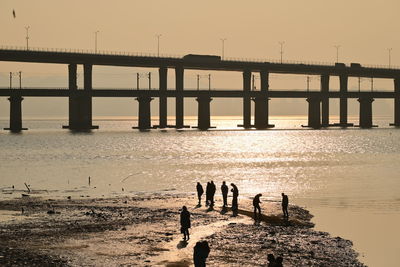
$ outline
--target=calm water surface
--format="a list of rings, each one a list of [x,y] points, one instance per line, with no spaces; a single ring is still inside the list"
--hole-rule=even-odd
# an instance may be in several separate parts
[[[298,127],[306,122],[301,119],[278,119],[271,121],[278,126],[275,130],[257,131],[245,131],[234,128],[240,121],[233,119],[213,120],[218,129],[204,133],[194,130],[153,130],[149,132],[139,132],[130,128],[136,123],[128,121],[95,121],[101,128],[92,133],[73,134],[60,128],[64,121],[26,121],[23,125],[31,129],[23,134],[11,134],[0,130],[0,189],[0,198],[20,197],[20,193],[4,194],[12,184],[19,190],[25,190],[24,182],[31,185],[31,189],[39,190],[44,197],[85,196],[108,196],[157,191],[193,192],[195,183],[214,180],[218,185],[224,180],[238,184],[242,196],[249,197],[261,192],[265,200],[278,201],[282,192],[289,194],[291,202],[307,207],[315,216],[316,228],[353,241],[362,261],[370,266],[399,266],[400,214],[400,129],[380,127],[371,130],[349,129],[309,130]],[[375,122],[383,126],[389,124],[389,119],[382,119]],[[6,127],[8,122],[2,119],[0,127]],[[196,120],[187,120],[186,124],[195,125]],[[93,183],[89,187],[87,181],[89,175]]]

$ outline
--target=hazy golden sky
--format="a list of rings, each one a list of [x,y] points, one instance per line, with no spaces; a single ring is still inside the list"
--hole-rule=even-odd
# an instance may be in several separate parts
[[[98,50],[157,53],[157,41],[156,34],[162,34],[160,41],[160,53],[184,55],[188,53],[221,54],[221,38],[226,38],[225,47],[225,56],[230,57],[279,59],[279,41],[285,41],[283,59],[328,62],[334,62],[336,58],[336,50],[334,45],[340,45],[339,55],[340,61],[388,65],[388,48],[392,48],[392,65],[400,65],[400,21],[398,13],[400,9],[400,2],[395,0],[378,1],[374,0],[348,0],[326,1],[322,0],[282,1],[255,0],[251,1],[222,0],[184,1],[170,0],[122,1],[80,0],[65,1],[43,0],[34,1],[0,0],[0,45],[25,46],[25,26],[29,26],[29,45],[35,47],[94,49],[94,32],[98,30]],[[66,67],[61,65],[23,64],[0,62],[0,86],[8,86],[8,72],[23,70],[25,85],[66,86]],[[123,68],[95,68],[94,85],[130,87],[135,85],[130,73],[144,70],[134,70]],[[241,88],[241,74],[215,73],[213,77],[213,86],[220,88]],[[305,77],[294,77],[286,79],[271,76],[271,88],[305,88]],[[195,77],[198,72],[186,72],[186,87],[195,87]],[[392,90],[392,81],[377,81],[375,86]],[[2,98],[0,108],[0,117],[7,116],[8,107],[4,107],[6,102]],[[319,82],[316,78],[312,83],[313,87],[318,88]],[[14,8],[16,15],[16,19],[11,15]],[[369,88],[367,81],[363,87]],[[151,70],[156,75],[156,69]]]

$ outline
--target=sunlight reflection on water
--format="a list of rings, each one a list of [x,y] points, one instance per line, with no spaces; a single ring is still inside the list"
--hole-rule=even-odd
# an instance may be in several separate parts
[[[23,191],[25,181],[34,189],[56,190],[44,197],[87,196],[114,196],[146,191],[174,190],[178,192],[193,192],[195,182],[214,180],[218,186],[224,180],[237,183],[241,196],[252,196],[260,192],[268,200],[280,200],[280,192],[288,193],[292,202],[307,206],[317,217],[319,228],[339,234],[346,233],[361,251],[368,251],[366,260],[371,262],[375,249],[356,242],[357,238],[341,228],[335,229],[337,222],[328,215],[318,216],[328,209],[337,213],[336,220],[341,217],[341,212],[352,211],[346,217],[376,214],[385,215],[387,219],[399,220],[400,202],[399,197],[400,185],[398,160],[400,155],[400,131],[389,127],[369,130],[351,129],[308,130],[299,128],[303,120],[279,120],[271,122],[281,126],[274,130],[261,131],[225,130],[239,123],[235,120],[223,120],[213,122],[217,130],[202,132],[191,130],[178,131],[170,129],[164,131],[154,130],[144,133],[129,129],[134,123],[127,121],[97,121],[101,129],[90,134],[72,134],[59,128],[64,123],[57,121],[28,121],[24,124],[31,130],[21,135],[11,135],[6,132],[0,132],[0,188],[14,186]],[[388,240],[399,239],[399,234],[386,234]],[[365,223],[365,234],[377,226]],[[1,194],[1,198],[19,197],[20,194]],[[88,176],[92,178],[91,186],[86,185]],[[388,125],[389,120],[376,123]],[[188,120],[188,124],[195,125],[196,121]],[[1,126],[7,122],[0,121]]]

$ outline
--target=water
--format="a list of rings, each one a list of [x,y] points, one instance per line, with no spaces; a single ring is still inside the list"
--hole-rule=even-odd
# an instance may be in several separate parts
[[[67,122],[57,120],[25,121],[23,125],[31,129],[23,134],[11,134],[0,130],[0,188],[4,189],[0,195],[1,199],[18,197],[25,188],[24,181],[40,195],[50,198],[70,196],[110,196],[166,190],[180,192],[195,191],[195,182],[213,180],[219,185],[223,180],[236,183],[239,187],[241,196],[252,196],[260,192],[268,200],[280,200],[280,192],[288,193],[291,202],[307,207],[315,216],[316,228],[352,240],[356,250],[360,252],[360,260],[371,266],[397,266],[400,261],[400,232],[397,227],[400,223],[400,130],[387,127],[390,118],[378,118],[375,123],[384,127],[369,130],[351,129],[308,130],[299,128],[305,122],[304,118],[277,118],[271,121],[278,126],[275,130],[257,131],[244,131],[234,127],[241,122],[237,118],[219,119],[212,120],[218,129],[206,132],[191,130],[177,131],[173,129],[142,132],[130,129],[137,122],[103,120],[95,122],[101,129],[89,134],[74,134],[59,128]],[[196,120],[186,119],[186,124],[195,125]],[[0,127],[6,127],[8,122],[2,119]],[[12,184],[18,191],[10,194]],[[91,186],[87,184],[91,175]]]

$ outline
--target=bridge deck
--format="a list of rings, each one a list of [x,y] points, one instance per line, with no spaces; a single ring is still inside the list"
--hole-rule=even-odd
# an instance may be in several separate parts
[[[33,50],[9,49],[0,49],[0,61],[28,62],[43,63],[72,64],[84,64],[135,67],[150,67],[154,68],[165,67],[174,68],[179,66],[187,69],[206,70],[229,71],[242,71],[246,70],[257,71],[267,70],[271,73],[318,75],[326,74],[335,76],[346,75],[353,77],[388,78],[396,78],[400,77],[400,69],[396,69],[387,67],[369,66],[340,66],[308,63],[283,63],[271,62],[267,60],[263,61],[256,61],[235,59],[205,62],[199,61],[187,61],[180,57],[161,57],[146,55],[110,54],[99,54],[84,52],[69,52],[65,50],[55,50],[51,51]]]
[[[94,97],[136,97],[143,96],[158,97],[162,96],[171,97],[181,96],[188,97],[196,97],[205,95],[217,98],[243,98],[243,96],[248,96],[253,97],[262,96],[272,98],[306,98],[316,96],[323,96],[331,98],[338,98],[342,97],[351,98],[367,97],[378,98],[395,98],[395,92],[360,92],[350,91],[345,93],[336,91],[332,92],[309,91],[293,90],[288,91],[282,90],[271,90],[267,92],[255,91],[245,92],[241,90],[199,90],[186,90],[182,91],[170,90],[165,91],[153,90],[118,89],[94,89],[90,91],[80,90],[73,91],[66,89],[47,88],[39,89],[27,89],[0,89],[0,96],[6,97],[12,95],[19,95],[29,97],[68,97],[71,93],[80,94],[90,94]]]

